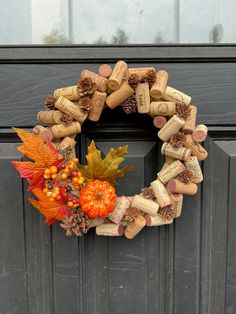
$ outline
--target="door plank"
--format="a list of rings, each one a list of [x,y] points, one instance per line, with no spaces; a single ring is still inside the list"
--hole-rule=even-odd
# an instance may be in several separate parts
[[[4,64],[0,65],[0,70],[2,74],[0,80],[2,96],[0,100],[0,127],[6,127],[14,125],[18,126],[31,127],[37,123],[36,118],[37,112],[43,108],[44,99],[49,95],[57,88],[75,84],[79,78],[79,74],[83,68],[87,68],[97,71],[99,64],[88,64],[85,63],[81,64]],[[149,62],[158,69],[166,69],[169,73],[169,84],[192,96],[192,102],[198,106],[198,118],[200,123],[204,123],[210,125],[222,124],[234,125],[236,120],[236,108],[234,104],[234,99],[236,99],[236,63],[230,63],[159,63]],[[131,62],[129,66],[141,66],[142,64],[137,64]],[[110,114],[116,114],[117,110]],[[17,115],[15,111],[17,107]]]
[[[13,143],[9,144],[5,143],[0,143],[0,157],[1,173],[0,190],[1,194],[0,201],[0,256],[0,276],[1,280],[0,291],[0,312],[3,313],[15,314],[22,313],[28,313],[27,288],[27,266],[25,263],[25,257],[26,251],[24,235],[25,234],[24,219],[24,205],[22,192],[23,190],[22,181],[16,173],[11,164],[11,159],[20,160],[20,155],[16,150],[16,145]]]

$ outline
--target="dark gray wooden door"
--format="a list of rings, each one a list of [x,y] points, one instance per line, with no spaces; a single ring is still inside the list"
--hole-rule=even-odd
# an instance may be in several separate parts
[[[236,196],[235,192],[236,176],[236,47],[182,47],[136,47],[72,48],[0,48],[0,85],[1,89],[0,106],[0,245],[0,314],[20,314],[119,314],[236,314],[235,292],[236,288]],[[42,106],[44,98],[57,87],[73,84],[78,78],[80,71],[85,68],[96,70],[100,62],[112,63],[121,58],[127,60],[131,66],[151,64],[158,69],[167,69],[170,75],[170,84],[192,96],[193,102],[199,107],[199,122],[209,125],[210,133],[205,147],[209,150],[209,157],[203,164],[205,179],[196,197],[186,198],[182,216],[170,226],[147,228],[135,239],[96,237],[92,230],[85,239],[66,238],[60,227],[47,228],[39,214],[28,204],[26,186],[9,163],[13,159],[22,159],[16,148],[18,140],[11,130],[12,125],[29,129],[36,124],[35,115]],[[133,194],[153,179],[161,161],[160,146],[150,117],[125,116],[119,108],[114,111],[106,111],[98,124],[87,123],[84,127],[83,135],[78,138],[77,153],[84,158],[89,141],[93,138],[104,154],[112,146],[129,143],[129,155],[126,162],[135,165],[136,169],[120,181],[119,193]]]

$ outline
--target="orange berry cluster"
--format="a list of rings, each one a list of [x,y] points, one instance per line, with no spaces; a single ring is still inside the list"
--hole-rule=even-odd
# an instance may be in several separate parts
[[[78,163],[78,159],[76,158],[69,163],[65,166],[60,175],[60,179],[64,181],[71,177],[72,178],[71,180],[75,190],[80,189],[80,185],[84,183],[84,177],[82,177],[81,173],[77,171],[78,169],[77,165]]]
[[[47,179],[56,179],[58,176],[58,170],[56,166],[51,166],[50,168],[46,168],[44,172],[44,178]]]
[[[54,189],[48,189],[50,188],[49,184],[48,187],[44,188],[43,192],[46,194],[48,194],[46,195],[51,198],[49,199],[52,201],[54,201],[59,197],[60,193],[60,188],[56,186]]]
[[[75,208],[79,206],[78,202],[74,200],[72,200],[69,198],[67,202],[67,206],[70,207]]]
[[[58,169],[56,166],[51,166],[50,168],[46,168],[44,172],[44,177],[46,180],[45,184],[46,186],[43,191],[49,197],[51,201],[61,201],[63,196],[61,193],[63,193],[63,187],[65,190],[65,196],[68,195],[66,201],[64,201],[67,205],[69,207],[75,208],[79,206],[78,202],[76,198],[73,194],[66,194],[73,190],[80,190],[83,183],[85,179],[82,175],[78,170],[78,159],[76,158],[66,164],[61,165]]]

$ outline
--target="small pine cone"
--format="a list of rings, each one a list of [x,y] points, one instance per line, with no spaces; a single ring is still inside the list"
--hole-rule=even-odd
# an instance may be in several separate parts
[[[153,190],[151,187],[144,187],[142,190],[142,195],[144,198],[153,200],[155,197]]]
[[[179,179],[180,181],[186,184],[190,183],[190,181],[191,183],[193,179],[193,175],[192,171],[188,170],[184,170],[181,174],[180,172]]]
[[[81,236],[87,232],[89,228],[89,221],[88,216],[83,213],[80,209],[77,209],[77,210],[73,212],[71,216],[65,216],[65,217],[60,225],[66,232],[67,237],[68,236],[72,236],[73,234],[77,236]]]
[[[150,70],[141,78],[140,82],[143,83],[148,83],[150,88],[151,88],[154,83],[156,79],[156,71],[154,70]]]
[[[140,82],[139,76],[136,74],[131,74],[128,79],[128,84],[129,84],[131,88],[135,90],[138,85]]]
[[[133,207],[128,207],[130,208],[127,208],[125,212],[124,217],[123,217],[125,221],[129,223],[134,221],[139,215],[140,217],[140,212],[137,208]]]
[[[64,113],[63,113],[60,119],[60,120],[62,123],[63,124],[66,126],[70,124],[73,120],[73,118],[68,115]]]
[[[165,207],[160,209],[159,209],[158,213],[163,219],[170,220],[174,219],[176,216],[175,212],[169,207]]]
[[[49,110],[53,110],[57,109],[55,107],[56,98],[55,97],[51,95],[52,96],[48,96],[46,99],[44,104],[47,109]]]
[[[179,148],[183,146],[183,143],[185,139],[185,136],[183,132],[178,132],[178,133],[171,136],[169,141],[172,146],[176,148]]]
[[[78,87],[78,91],[79,95],[84,96],[88,95],[92,95],[97,89],[97,87],[95,83],[94,82],[93,83],[91,78],[83,78],[85,79],[80,79],[77,83]]]
[[[133,96],[129,97],[122,105],[123,111],[127,114],[135,113],[136,111],[137,106],[136,103],[137,105],[136,98]]]
[[[148,77],[149,76],[145,75],[141,77],[140,82],[141,83],[150,83],[148,81]]]
[[[79,101],[79,106],[82,112],[87,113],[91,110],[93,106],[92,107],[92,102],[90,97],[86,96],[82,97]]]
[[[147,82],[149,83],[150,89],[156,80],[156,70],[152,70],[152,69],[148,71],[146,75],[147,77]]]
[[[176,112],[177,114],[180,118],[185,119],[190,115],[191,111],[191,107],[189,105],[183,104],[176,104]]]

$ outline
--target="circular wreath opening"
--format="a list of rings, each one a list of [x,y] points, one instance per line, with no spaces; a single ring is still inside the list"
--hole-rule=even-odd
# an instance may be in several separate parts
[[[81,72],[80,78],[76,85],[57,89],[45,101],[45,109],[39,112],[37,116],[38,121],[44,124],[35,126],[32,133],[19,129],[14,129],[24,143],[17,149],[33,161],[12,161],[22,178],[28,179],[29,189],[36,198],[29,198],[30,203],[40,211],[46,218],[45,222],[49,225],[61,220],[60,226],[66,231],[66,235],[82,236],[95,226],[97,235],[110,236],[124,236],[131,240],[146,226],[159,226],[172,223],[174,219],[180,217],[183,203],[183,195],[196,195],[198,188],[197,184],[203,181],[203,176],[199,162],[206,159],[208,154],[201,144],[207,137],[207,127],[202,124],[196,125],[197,107],[191,104],[191,97],[180,91],[168,86],[168,72],[164,70],[157,71],[154,67],[129,68],[126,62],[119,60],[113,68],[106,64],[99,65],[98,74],[86,69]],[[110,149],[105,158],[101,158],[101,153],[97,148],[93,140],[88,148],[87,164],[83,165],[75,154],[75,135],[81,132],[81,126],[86,119],[95,122],[99,121],[103,109],[107,107],[113,109],[121,105],[127,116],[133,113],[146,114],[153,118],[153,125],[159,129],[157,135],[163,142],[160,153],[165,156],[165,162],[157,174],[157,178],[146,187],[133,196],[124,196],[118,197],[116,193],[116,181],[128,171],[132,170],[132,166],[119,167],[128,151],[128,145]]]

